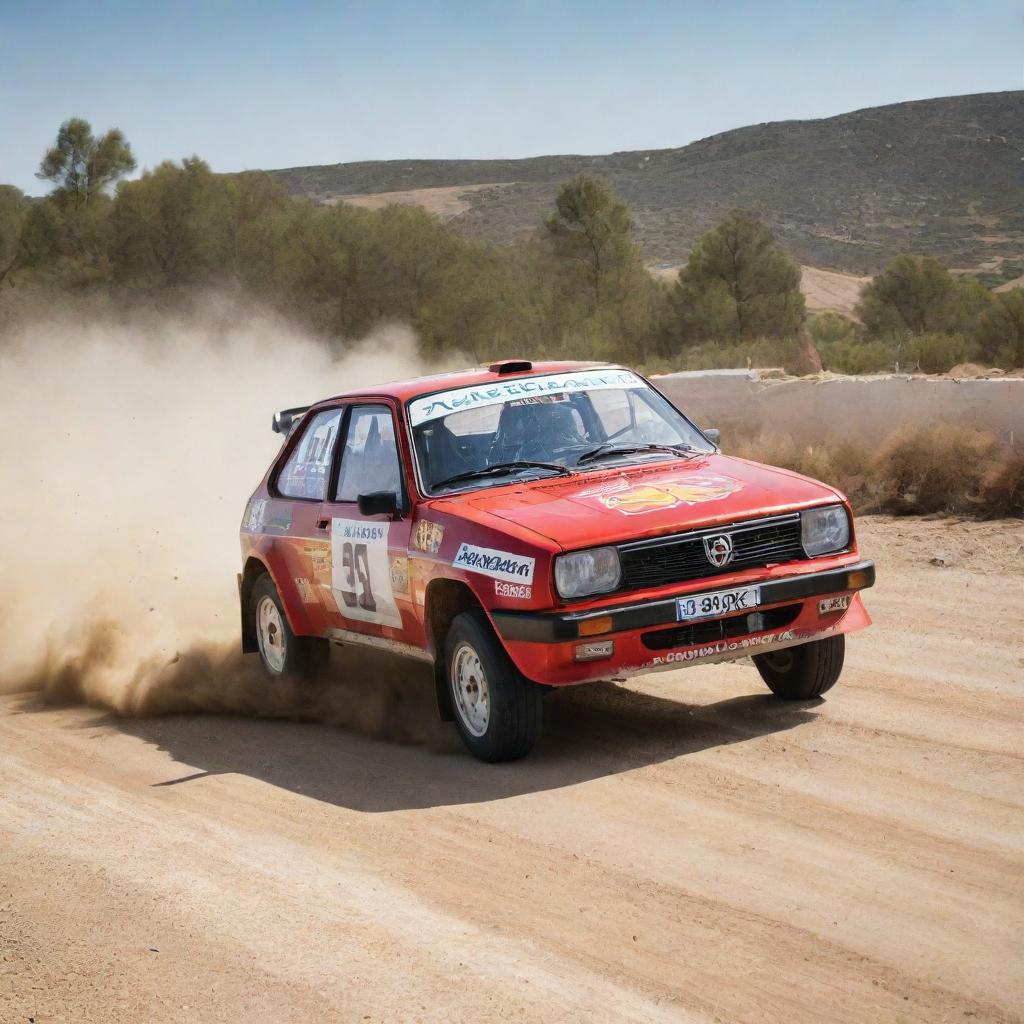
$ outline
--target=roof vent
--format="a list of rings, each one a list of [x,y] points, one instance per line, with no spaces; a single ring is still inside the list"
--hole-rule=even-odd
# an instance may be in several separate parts
[[[531,361],[519,359],[496,361],[488,366],[489,371],[501,375],[529,371],[534,367]]]

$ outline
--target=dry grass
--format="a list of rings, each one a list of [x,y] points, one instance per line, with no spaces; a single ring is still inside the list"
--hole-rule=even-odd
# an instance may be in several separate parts
[[[339,202],[368,209],[381,209],[391,205],[419,206],[443,220],[449,220],[471,210],[471,194],[488,189],[505,189],[512,183],[496,182],[486,184],[462,185],[362,194],[340,195],[324,200],[324,205],[334,206]]]
[[[994,435],[956,423],[905,427],[877,446],[851,441],[832,446],[801,443],[788,435],[764,433],[755,435],[723,429],[727,453],[793,470],[828,483],[845,492],[859,512],[891,512],[900,514],[953,513],[989,518],[1024,515],[1024,454],[1005,445]]]

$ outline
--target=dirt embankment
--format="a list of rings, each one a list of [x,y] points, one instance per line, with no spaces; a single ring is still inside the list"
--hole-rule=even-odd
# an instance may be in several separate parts
[[[879,586],[865,597],[876,626],[850,639],[845,677],[822,703],[786,707],[771,700],[748,664],[711,666],[557,694],[548,700],[548,732],[531,760],[485,767],[462,752],[449,729],[425,744],[383,741],[351,728],[211,715],[116,720],[81,706],[48,707],[30,695],[0,699],[0,1020],[5,1021],[432,1021],[840,1021],[1021,1021],[1024,1002],[1024,897],[1024,800],[1022,793],[1024,534],[1021,524],[877,519],[861,523],[861,548],[878,561]],[[395,678],[401,708],[429,710],[429,682],[418,668],[403,668]],[[379,661],[358,670],[371,683],[388,667]]]

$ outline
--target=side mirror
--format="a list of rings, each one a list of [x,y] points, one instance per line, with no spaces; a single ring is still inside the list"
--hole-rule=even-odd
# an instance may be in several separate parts
[[[703,431],[704,435],[717,446],[720,444],[720,430],[716,428],[704,428]]]
[[[389,491],[381,491],[358,495],[357,502],[360,514],[364,516],[387,515],[393,516],[397,515],[400,509],[399,495]]]

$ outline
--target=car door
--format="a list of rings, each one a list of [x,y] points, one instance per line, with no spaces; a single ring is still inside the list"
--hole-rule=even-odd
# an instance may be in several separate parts
[[[382,402],[363,402],[349,406],[333,492],[321,506],[320,525],[329,531],[331,554],[329,579],[319,580],[321,593],[332,595],[328,612],[331,627],[340,640],[353,633],[387,642],[417,643],[417,628],[411,602],[408,567],[408,550],[411,516],[407,482],[408,478],[397,439],[397,425],[392,405]],[[359,509],[359,495],[394,493],[400,510],[394,517],[385,514],[365,515]]]
[[[317,580],[330,565],[330,546],[328,533],[322,526],[322,504],[327,495],[335,453],[345,407],[338,406],[318,411],[297,427],[299,435],[272,483],[271,496],[260,508],[262,532],[270,537],[275,554],[274,565],[279,570],[278,587],[284,591],[294,591],[303,613],[302,621],[292,624],[314,635],[322,634],[328,627],[325,617],[326,605]]]

